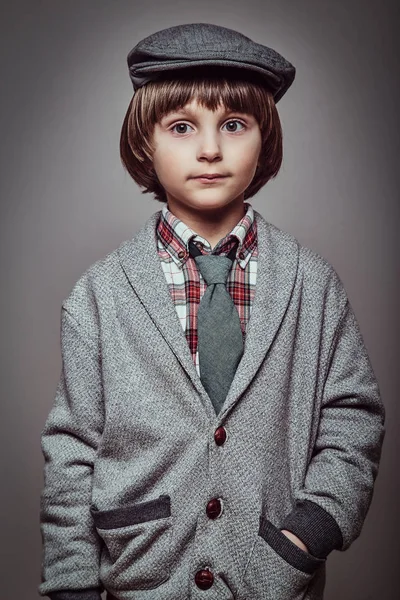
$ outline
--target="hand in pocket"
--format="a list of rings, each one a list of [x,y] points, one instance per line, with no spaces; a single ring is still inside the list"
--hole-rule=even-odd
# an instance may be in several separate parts
[[[301,539],[296,536],[296,535],[289,531],[281,528],[281,532],[287,537],[301,549],[306,552],[309,553],[307,546],[303,543]]]

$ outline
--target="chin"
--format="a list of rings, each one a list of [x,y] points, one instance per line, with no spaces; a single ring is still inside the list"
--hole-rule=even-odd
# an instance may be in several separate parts
[[[192,204],[197,208],[223,208],[232,204],[233,200],[229,199],[220,199],[211,198],[207,199],[201,199],[197,200]]]

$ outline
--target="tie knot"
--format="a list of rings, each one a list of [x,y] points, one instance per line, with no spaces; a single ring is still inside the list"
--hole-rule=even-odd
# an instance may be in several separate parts
[[[233,262],[227,256],[217,255],[203,255],[201,256],[196,256],[195,259],[197,265],[207,285],[221,283],[225,285]]]
[[[226,256],[222,255],[209,254],[203,255],[195,245],[192,239],[189,243],[189,251],[191,255],[195,260],[198,267],[207,285],[221,283],[225,285],[230,271],[237,247],[237,242],[232,248]]]

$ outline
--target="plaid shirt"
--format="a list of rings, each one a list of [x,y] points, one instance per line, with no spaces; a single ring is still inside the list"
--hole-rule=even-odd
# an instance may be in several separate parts
[[[253,209],[250,203],[244,202],[246,213],[230,233],[220,240],[213,250],[208,241],[196,233],[168,210],[167,203],[163,206],[156,231],[158,252],[171,296],[188,343],[197,372],[200,376],[197,342],[197,315],[198,307],[207,286],[193,258],[189,253],[188,245],[191,238],[203,253],[227,254],[235,242],[239,240],[235,258],[227,280],[227,290],[230,294],[239,314],[243,335],[245,340],[246,327],[250,317],[255,292],[257,269],[257,232]]]

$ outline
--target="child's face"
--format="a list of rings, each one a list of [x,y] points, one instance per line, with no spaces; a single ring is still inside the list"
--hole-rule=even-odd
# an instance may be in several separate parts
[[[155,124],[153,140],[156,148],[153,157],[153,165],[158,178],[166,193],[170,210],[176,207],[197,211],[216,209],[243,203],[245,189],[249,186],[254,176],[262,143],[261,131],[254,116],[235,111],[230,113],[222,106],[215,112],[200,106],[192,100],[185,108],[191,111],[189,115],[181,111],[170,113],[159,122]],[[203,183],[194,177],[204,174],[218,173],[227,176],[215,183]]]

